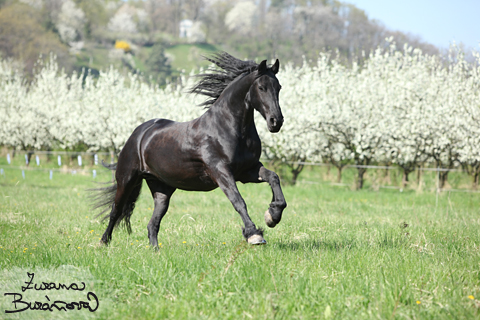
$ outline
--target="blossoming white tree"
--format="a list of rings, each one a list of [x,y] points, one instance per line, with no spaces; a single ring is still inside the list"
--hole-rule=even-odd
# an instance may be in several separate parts
[[[68,43],[76,42],[79,38],[86,21],[84,12],[79,8],[75,4],[72,0],[63,0],[60,12],[58,16],[58,21],[56,22],[56,26],[63,42]]]

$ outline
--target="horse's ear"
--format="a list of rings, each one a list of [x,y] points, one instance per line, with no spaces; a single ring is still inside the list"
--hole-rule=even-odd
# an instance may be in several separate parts
[[[278,73],[279,69],[279,61],[277,58],[276,61],[272,67],[271,68],[273,73],[276,74]]]
[[[266,72],[267,68],[267,60],[263,60],[258,66],[257,69],[259,74],[262,74]]]

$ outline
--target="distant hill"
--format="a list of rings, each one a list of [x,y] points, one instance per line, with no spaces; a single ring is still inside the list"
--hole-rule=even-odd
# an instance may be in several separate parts
[[[149,79],[160,84],[178,75],[180,70],[188,71],[209,65],[201,59],[201,55],[221,50],[227,51],[241,58],[260,59],[278,58],[298,64],[317,58],[320,52],[335,51],[345,63],[364,59],[372,50],[384,44],[387,37],[393,36],[399,48],[408,43],[430,54],[439,53],[436,47],[407,34],[389,30],[379,22],[369,19],[365,12],[352,5],[333,0],[290,1],[286,0],[233,1],[163,0],[148,1],[98,0],[0,0],[0,55],[4,58],[11,58],[22,63],[27,74],[32,72],[39,55],[47,56],[52,52],[56,55],[59,65],[68,71],[90,69],[94,74],[112,65],[118,69],[142,73]]]
[[[112,64],[117,67],[131,70],[144,74],[148,74],[150,70],[147,64],[148,57],[151,56],[155,47],[150,45],[139,47],[127,56],[119,54],[120,58],[112,59],[111,50],[106,47],[93,44],[91,45],[87,44],[80,52],[75,55],[75,69],[80,70],[83,68],[92,69],[94,73],[107,68]],[[206,68],[211,64],[202,57],[210,54],[222,50],[213,45],[204,43],[179,43],[177,44],[163,46],[164,54],[171,67],[172,76],[176,76],[183,70],[188,73],[195,69]]]

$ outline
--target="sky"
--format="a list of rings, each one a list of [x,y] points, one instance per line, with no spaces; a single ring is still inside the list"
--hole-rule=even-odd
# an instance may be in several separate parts
[[[458,0],[454,1],[450,0],[344,0],[344,2],[353,4],[364,11],[370,19],[374,19],[378,20],[389,29],[395,31],[397,30],[419,36],[422,40],[430,43],[440,48],[448,48],[453,41],[464,44],[466,48],[480,50],[480,0]]]

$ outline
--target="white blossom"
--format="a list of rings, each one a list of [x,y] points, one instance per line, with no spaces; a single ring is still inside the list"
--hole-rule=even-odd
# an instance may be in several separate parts
[[[107,26],[110,31],[122,33],[124,32],[127,33],[136,33],[137,31],[137,26],[133,19],[133,16],[128,12],[118,12],[111,18]]]
[[[56,25],[60,36],[63,42],[67,43],[74,42],[78,38],[85,23],[85,14],[81,9],[76,7],[75,3],[71,0],[63,0],[63,1]]]
[[[227,27],[230,31],[235,31],[241,34],[247,34],[254,30],[255,21],[257,17],[257,13],[258,9],[253,1],[243,1],[237,3],[226,15],[225,19],[225,23]]]

